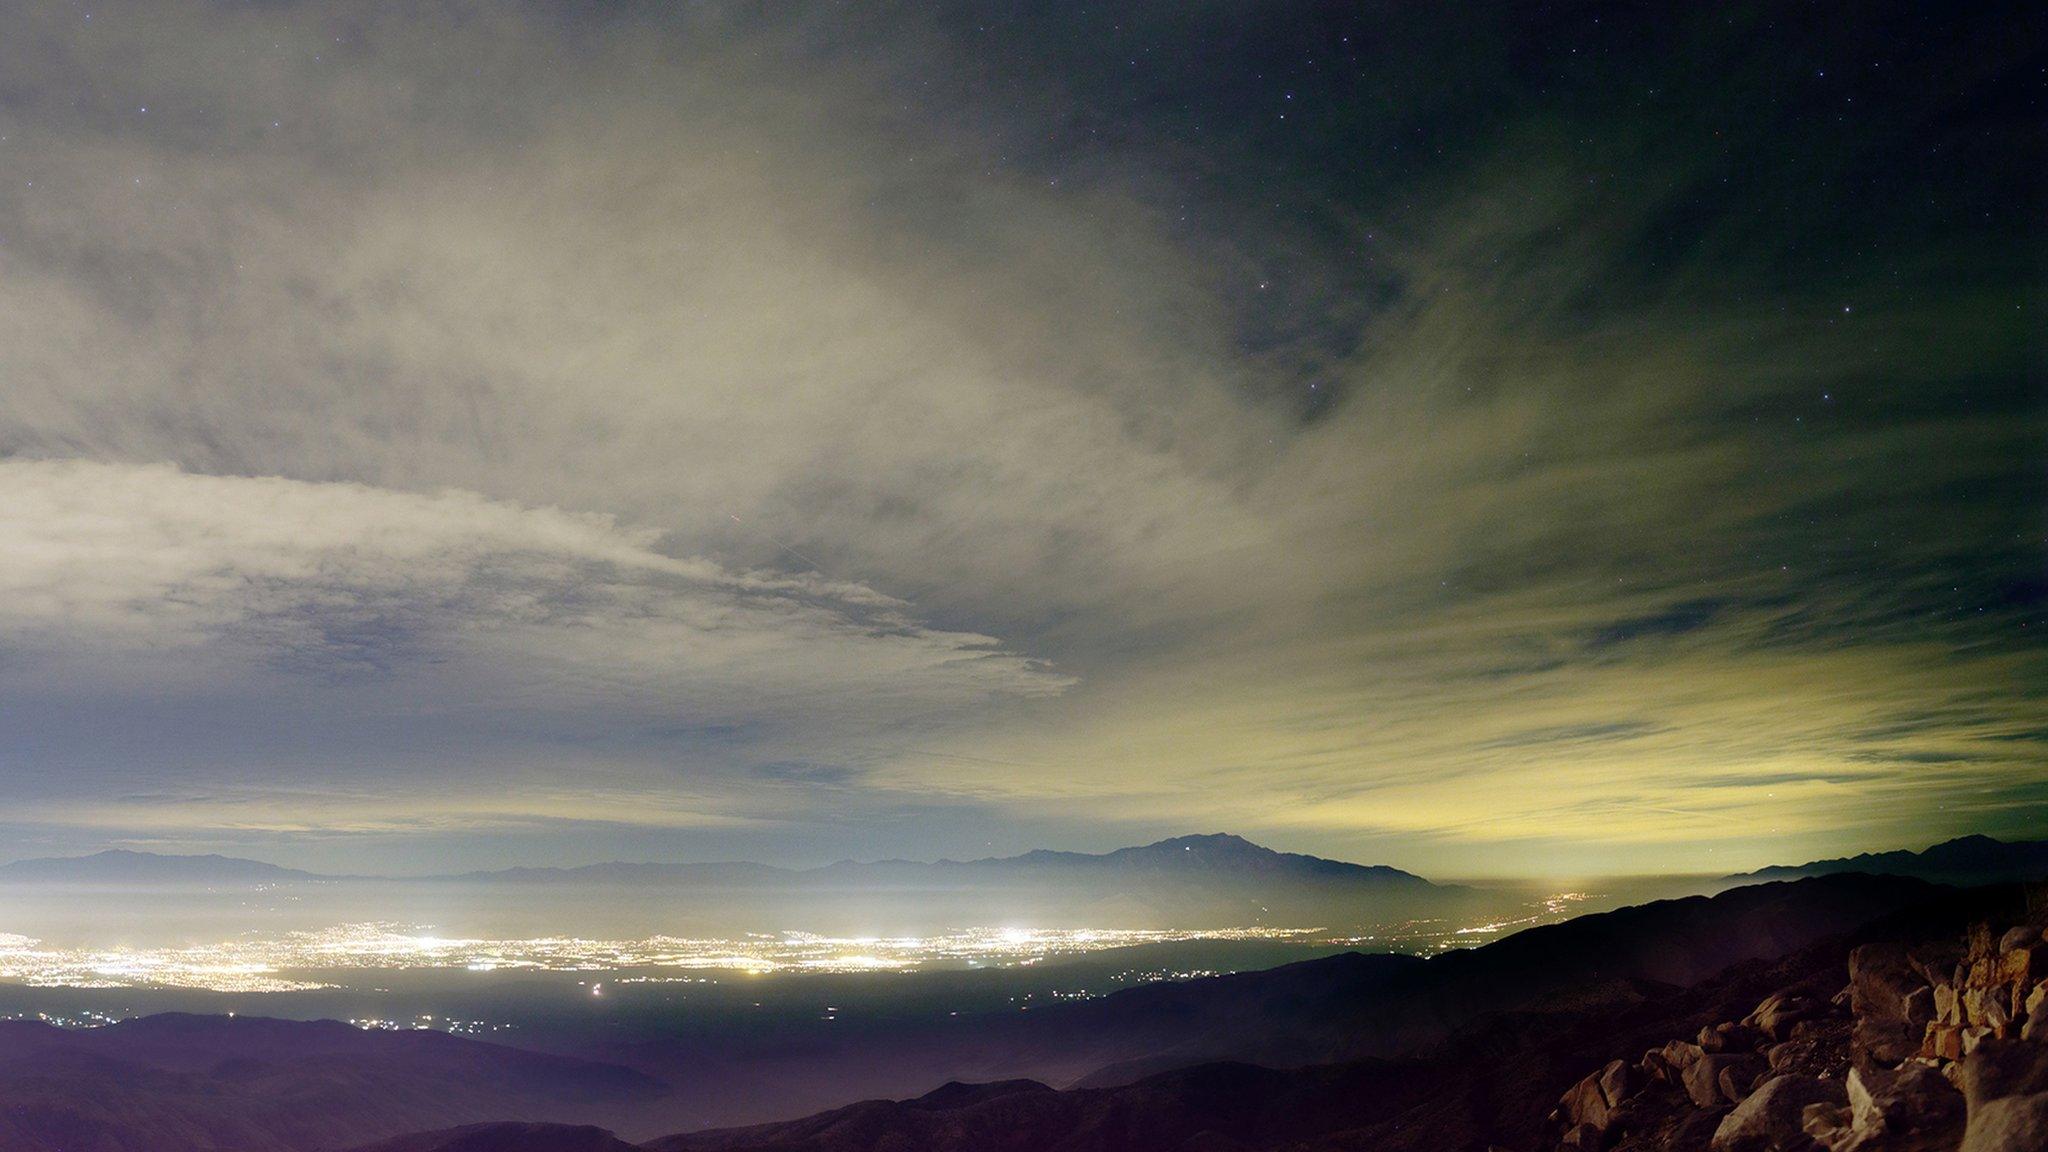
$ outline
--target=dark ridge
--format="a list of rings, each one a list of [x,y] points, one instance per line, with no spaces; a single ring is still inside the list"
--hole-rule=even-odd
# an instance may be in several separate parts
[[[1982,835],[1968,835],[1936,844],[1922,851],[1900,850],[1813,861],[1804,864],[1771,866],[1727,879],[1774,879],[1847,873],[1911,876],[1926,880],[1968,887],[2048,879],[2048,840],[2006,842]]]

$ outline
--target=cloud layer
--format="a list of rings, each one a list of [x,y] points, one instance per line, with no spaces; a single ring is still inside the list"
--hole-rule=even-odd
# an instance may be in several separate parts
[[[2037,270],[2014,254],[2030,156],[1992,112],[2017,62],[1947,26],[1842,89],[1741,24],[1529,26],[1524,16],[1239,19],[1142,4],[1110,16],[938,5],[911,11],[554,8],[460,4],[12,11],[0,63],[0,415],[0,774],[17,836],[59,848],[123,840],[319,856],[371,842],[400,867],[645,855],[813,859],[1079,845],[1210,826],[1433,870],[1732,867],[2031,823],[2042,805],[2042,556]],[[1980,61],[1977,100],[1924,95],[1959,57]],[[1828,43],[1881,53],[1877,17],[1839,22]],[[1672,62],[1710,57],[1715,76],[1679,76]]]

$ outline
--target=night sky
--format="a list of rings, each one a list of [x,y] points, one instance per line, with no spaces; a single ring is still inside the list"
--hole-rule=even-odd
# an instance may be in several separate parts
[[[1184,832],[1229,830],[1277,847],[1456,875],[1713,871],[2048,827],[2048,19],[2037,4],[917,3],[888,4],[0,4],[0,856],[131,848],[229,852],[314,868],[409,871],[623,859],[820,861],[1111,847]]]

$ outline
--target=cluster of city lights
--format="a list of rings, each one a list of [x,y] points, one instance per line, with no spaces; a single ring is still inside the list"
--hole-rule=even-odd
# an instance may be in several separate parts
[[[443,969],[621,973],[616,983],[712,981],[707,972],[740,974],[902,972],[941,968],[1036,965],[1051,958],[1136,946],[1207,941],[1272,941],[1429,954],[1473,945],[1529,926],[1562,918],[1590,895],[1565,891],[1534,901],[1529,914],[1469,926],[1425,918],[1380,926],[1366,934],[1330,937],[1320,928],[1239,927],[1196,930],[973,928],[926,936],[836,936],[797,931],[717,939],[658,935],[629,941],[560,936],[518,939],[442,936],[423,926],[368,921],[265,937],[251,936],[200,946],[90,948],[53,946],[20,934],[0,933],[0,980],[40,987],[104,988],[159,987],[246,993],[303,991],[335,987],[336,973],[350,970]],[[1197,977],[1209,969],[1162,970],[1122,974],[1113,984]]]
[[[484,1035],[510,1029],[514,1025],[447,1017],[438,1017],[432,1014],[421,1014],[408,1019],[391,1019],[376,1017],[350,1018],[348,1022],[358,1028],[368,1031],[441,1031],[462,1035]]]
[[[36,986],[98,988],[153,986],[232,992],[302,991],[330,987],[333,972],[354,969],[440,969],[605,972],[640,970],[722,971],[757,975],[787,972],[889,972],[941,967],[1035,964],[1049,957],[1152,944],[1196,941],[1303,940],[1317,929],[1233,928],[1200,930],[1060,929],[981,928],[923,937],[842,937],[799,932],[729,938],[650,937],[633,941],[565,937],[502,939],[450,937],[386,922],[368,922],[269,937],[248,937],[202,946],[97,949],[53,947],[21,935],[0,935],[0,979]]]

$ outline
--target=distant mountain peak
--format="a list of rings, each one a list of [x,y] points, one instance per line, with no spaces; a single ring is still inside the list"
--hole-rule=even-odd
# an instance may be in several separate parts
[[[974,861],[969,865],[976,868],[1029,867],[1098,871],[1106,869],[1121,869],[1156,874],[1179,872],[1239,877],[1260,874],[1285,874],[1303,878],[1429,884],[1423,878],[1386,865],[1366,865],[1271,849],[1235,834],[1218,832],[1183,835],[1099,854],[1038,850],[1015,856]]]
[[[1236,834],[1219,832],[1176,836],[1131,850],[1161,849],[1245,851],[1276,854],[1275,850],[1264,847]]]

